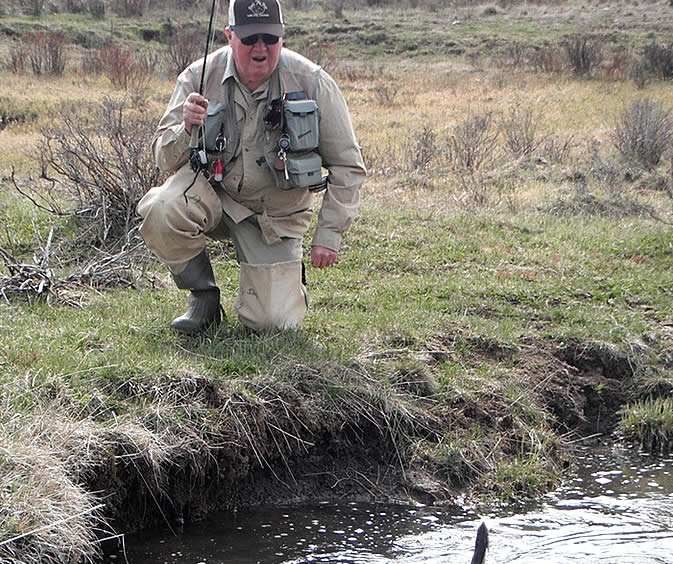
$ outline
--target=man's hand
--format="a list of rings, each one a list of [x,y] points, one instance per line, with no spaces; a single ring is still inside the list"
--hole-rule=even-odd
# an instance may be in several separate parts
[[[311,263],[314,268],[324,268],[333,265],[337,260],[337,252],[327,248],[319,246],[312,246],[311,251]]]
[[[183,114],[184,126],[187,133],[191,135],[191,130],[194,125],[199,126],[204,125],[207,114],[208,100],[196,92],[192,92],[187,97],[183,105]]]

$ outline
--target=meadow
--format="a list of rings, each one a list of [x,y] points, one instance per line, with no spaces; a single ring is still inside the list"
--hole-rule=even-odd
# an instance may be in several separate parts
[[[195,520],[213,510],[273,501],[363,497],[453,504],[466,499],[480,507],[526,503],[558,485],[571,472],[575,444],[623,442],[658,454],[670,450],[673,433],[673,313],[673,95],[673,9],[668,2],[445,3],[428,1],[407,3],[287,2],[287,46],[313,58],[334,76],[345,94],[368,169],[360,216],[347,235],[336,268],[307,271],[311,305],[301,330],[276,334],[250,334],[238,324],[232,306],[239,271],[227,242],[209,244],[228,321],[197,339],[172,335],[169,321],[184,308],[186,297],[138,240],[134,203],[159,178],[146,146],[172,90],[177,67],[202,51],[208,6],[196,1],[182,11],[145,4],[141,14],[124,14],[119,1],[101,15],[98,2],[68,2],[34,16],[12,3],[0,16],[0,259],[0,562],[84,562],[98,559],[102,541],[150,526]]]

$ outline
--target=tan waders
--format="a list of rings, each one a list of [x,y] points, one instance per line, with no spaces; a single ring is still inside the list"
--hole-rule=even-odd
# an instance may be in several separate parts
[[[218,325],[221,321],[220,291],[215,283],[214,275],[211,264],[206,252],[205,250],[190,261],[180,274],[171,275],[179,289],[187,289],[191,291],[189,306],[186,313],[172,321],[171,326],[174,330],[182,334],[193,335],[207,328],[213,324]]]

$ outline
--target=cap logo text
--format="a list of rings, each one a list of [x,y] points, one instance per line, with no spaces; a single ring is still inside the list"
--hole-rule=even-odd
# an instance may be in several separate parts
[[[250,13],[248,17],[262,18],[266,17],[270,17],[267,4],[261,0],[256,0],[255,2],[249,5],[248,10]]]

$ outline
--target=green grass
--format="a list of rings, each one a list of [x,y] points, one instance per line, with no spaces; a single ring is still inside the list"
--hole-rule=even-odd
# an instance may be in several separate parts
[[[603,115],[623,101],[640,95],[631,83],[514,73],[501,83],[502,67],[478,69],[449,49],[466,48],[466,54],[491,55],[515,40],[533,44],[582,29],[599,10],[566,14],[571,6],[514,8],[486,18],[479,9],[454,12],[365,10],[347,13],[348,22],[334,22],[318,11],[288,13],[301,33],[288,34],[288,44],[305,45],[324,38],[329,54],[360,67],[342,83],[372,172],[363,190],[361,214],[346,235],[337,267],[324,270],[307,269],[311,308],[300,330],[255,336],[241,327],[231,306],[237,290],[238,269],[226,244],[209,246],[227,318],[219,328],[192,339],[172,334],[168,324],[187,307],[187,293],[176,289],[167,271],[154,261],[137,289],[68,288],[76,307],[0,296],[0,438],[9,450],[0,449],[0,539],[21,526],[2,513],[3,507],[32,506],[30,496],[5,498],[34,474],[23,462],[37,451],[45,454],[38,469],[57,467],[64,482],[86,469],[115,468],[117,447],[153,472],[171,468],[183,445],[196,445],[189,456],[195,474],[209,469],[208,442],[258,446],[264,460],[287,456],[268,436],[271,428],[341,448],[344,428],[363,433],[399,457],[390,465],[421,472],[447,489],[467,487],[484,496],[520,502],[556,485],[566,446],[565,416],[582,419],[574,394],[633,401],[622,421],[652,421],[645,432],[660,438],[670,405],[635,401],[670,389],[673,256],[669,224],[652,218],[646,211],[654,208],[666,221],[670,216],[668,163],[627,183],[622,164],[615,160],[616,186],[600,179],[586,148],[596,141],[605,160],[610,158]],[[29,100],[17,95],[8,82],[0,92],[0,104],[17,114],[34,107],[35,117],[0,131],[0,194],[1,246],[30,263],[53,226],[59,239],[73,235],[73,224],[42,213],[18,195],[7,178],[13,165],[21,185],[41,189],[34,151],[39,129],[60,104],[76,102],[83,92],[92,106],[110,92],[106,80],[72,74],[61,78],[21,76]],[[479,203],[445,156],[451,128],[471,107],[505,112],[519,101],[540,109],[540,132],[577,135],[575,148],[564,163],[514,162],[504,151],[499,151]],[[23,17],[3,17],[2,25],[22,32],[42,23],[66,29],[71,37],[91,30],[91,42],[114,40],[159,47],[155,40],[143,41],[143,29],[160,30],[160,20],[125,21],[112,17],[101,22],[62,14],[37,21]],[[405,150],[425,123],[438,133],[435,158],[425,172],[411,171]],[[413,73],[394,104],[377,103],[374,89],[398,80],[403,72]],[[159,112],[170,94],[172,80],[156,77],[147,96]],[[614,380],[601,353],[618,351],[629,363]],[[648,94],[665,102],[667,84],[651,84]],[[74,268],[53,257],[56,278]],[[46,480],[47,501],[63,495]],[[639,42],[640,26],[621,39]],[[575,178],[586,178],[584,192],[575,186]],[[349,453],[361,442],[347,438]],[[588,355],[573,359],[572,346]],[[647,442],[636,430],[632,440]],[[10,273],[0,264],[0,277]]]
[[[634,403],[625,407],[621,415],[621,426],[626,437],[630,440],[638,444],[645,450],[652,453],[669,453],[673,448],[673,397],[657,397]]]

